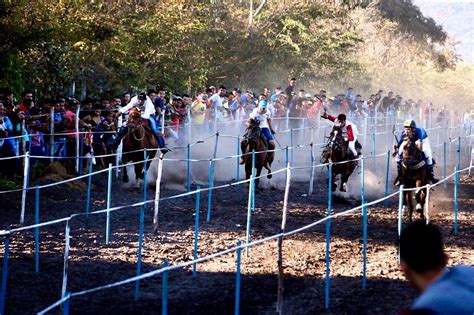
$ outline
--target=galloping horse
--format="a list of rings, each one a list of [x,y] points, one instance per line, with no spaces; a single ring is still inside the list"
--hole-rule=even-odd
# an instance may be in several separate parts
[[[336,178],[337,175],[341,175],[340,192],[347,192],[347,182],[349,177],[353,172],[357,164],[356,160],[344,163],[336,163],[346,161],[354,158],[350,153],[347,145],[344,140],[342,131],[340,127],[334,126],[328,139],[328,142],[325,148],[321,154],[321,163],[327,163],[329,162],[334,163],[332,167],[332,186],[331,188],[333,192],[337,189]]]
[[[253,119],[249,119],[247,126],[247,135],[245,139],[244,138],[245,144],[244,146],[245,150],[242,150],[242,153],[250,153],[254,150],[261,153],[255,153],[255,167],[257,171],[256,173],[255,186],[256,190],[258,189],[259,181],[259,177],[261,174],[262,168],[265,167],[268,171],[267,176],[268,180],[272,178],[271,169],[265,166],[267,159],[270,166],[273,161],[273,154],[269,154],[261,151],[268,151],[268,145],[266,140],[263,135],[259,126],[259,122]],[[246,179],[249,179],[252,173],[252,154],[247,154],[242,156],[245,164]]]
[[[144,178],[144,167],[143,163],[144,159],[143,149],[152,149],[147,151],[147,156],[150,160],[154,158],[158,144],[153,134],[148,125],[148,121],[142,118],[138,111],[134,111],[130,113],[127,124],[128,128],[128,131],[123,140],[123,146],[122,161],[124,165],[124,170],[123,181],[128,182],[129,180],[126,167],[126,164],[130,162],[142,162],[134,164],[134,168],[136,176],[137,184],[139,186],[139,180]],[[145,172],[147,171],[151,163],[152,162],[148,162]]]
[[[413,140],[408,139],[404,141],[401,165],[400,179],[405,188],[418,188],[415,192],[416,210],[420,215],[421,218],[424,219],[423,209],[426,197],[426,188],[419,189],[427,184],[428,185],[426,169],[426,164],[423,152],[419,146]],[[409,221],[412,222],[413,206],[413,190],[403,192],[403,205],[408,208]]]

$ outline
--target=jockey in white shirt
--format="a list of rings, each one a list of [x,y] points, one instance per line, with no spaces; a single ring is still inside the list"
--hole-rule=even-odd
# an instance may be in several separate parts
[[[153,103],[149,97],[145,93],[141,93],[136,96],[134,96],[126,106],[120,109],[118,113],[116,114],[117,118],[121,115],[128,112],[135,108],[139,108],[142,119],[148,119],[150,127],[158,143],[160,148],[162,148],[161,152],[164,154],[169,151],[167,149],[163,149],[165,146],[164,138],[162,136],[159,132],[157,127],[157,123],[155,117],[155,108]],[[127,124],[125,122],[120,129],[116,137],[111,144],[111,149],[116,149],[120,143],[121,140],[125,135],[128,130]]]

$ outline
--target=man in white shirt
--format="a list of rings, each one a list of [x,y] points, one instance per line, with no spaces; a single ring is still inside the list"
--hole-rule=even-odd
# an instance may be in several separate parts
[[[160,148],[164,148],[165,144],[164,140],[162,136],[158,131],[157,124],[155,118],[155,108],[153,103],[149,97],[145,93],[141,93],[136,96],[134,96],[126,106],[121,108],[117,114],[116,113],[116,118],[125,113],[127,113],[132,109],[136,108],[140,111],[142,119],[148,119],[150,127],[158,143]],[[120,129],[116,137],[111,144],[111,148],[115,150],[118,146],[122,138],[124,137],[128,130],[127,124],[125,122]],[[169,150],[163,149],[160,151],[164,154]]]
[[[259,106],[251,112],[249,116],[249,120],[252,119],[259,122],[259,126],[262,133],[268,142],[268,150],[271,151],[275,149],[275,141],[273,135],[275,132],[272,125],[271,118],[271,112],[267,109],[268,105],[267,100],[263,100],[259,102]],[[266,159],[266,163],[265,168],[270,169],[270,165],[268,165],[268,161],[273,161],[274,152],[268,152],[269,157]],[[247,144],[245,134],[241,143],[241,150],[243,155]],[[243,158],[241,158],[240,164],[244,164]]]

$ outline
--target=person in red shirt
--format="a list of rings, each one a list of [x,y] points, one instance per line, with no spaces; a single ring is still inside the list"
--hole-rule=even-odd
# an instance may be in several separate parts
[[[349,148],[355,158],[361,154],[356,150],[357,132],[357,127],[351,122],[346,120],[346,114],[340,114],[336,117],[328,114],[326,112],[320,117],[334,121],[335,125],[341,128],[343,133],[343,136],[348,145]]]
[[[25,91],[23,95],[23,99],[22,103],[19,104],[19,108],[20,112],[25,113],[29,113],[30,108],[33,107],[34,103],[33,102],[33,93],[30,91]]]

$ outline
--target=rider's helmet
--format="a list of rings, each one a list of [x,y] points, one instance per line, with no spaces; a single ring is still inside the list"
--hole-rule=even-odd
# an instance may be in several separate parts
[[[338,121],[346,121],[346,115],[341,113],[341,114],[338,115],[337,118]]]
[[[139,95],[137,96],[138,100],[142,101],[146,101],[147,97],[146,93],[142,92],[144,93],[137,94]]]
[[[258,103],[260,104],[258,105],[260,109],[266,109],[268,104],[266,100],[262,100]]]
[[[416,128],[416,124],[414,120],[410,119],[409,119],[405,121],[404,124],[404,128]]]

